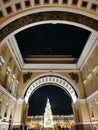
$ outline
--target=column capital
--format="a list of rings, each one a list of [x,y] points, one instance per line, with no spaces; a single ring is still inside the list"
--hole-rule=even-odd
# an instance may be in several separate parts
[[[19,104],[22,104],[26,101],[24,99],[20,98],[17,100],[18,105]]]
[[[16,85],[20,84],[19,83],[18,79],[17,81],[16,79]]]
[[[80,103],[78,104],[82,103],[86,103],[86,99],[77,99],[77,100],[76,104]]]
[[[6,69],[7,73],[10,73],[11,71],[10,67],[8,65]]]
[[[12,75],[12,79],[15,79],[15,75],[13,73]]]

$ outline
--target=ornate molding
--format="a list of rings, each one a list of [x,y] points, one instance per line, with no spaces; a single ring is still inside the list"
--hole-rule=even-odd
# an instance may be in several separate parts
[[[72,80],[73,79],[77,84],[79,81],[79,77],[77,73],[74,73],[73,72],[69,73],[69,74]]]
[[[28,79],[30,79],[32,75],[32,73],[30,72],[23,74],[23,82],[26,83]]]
[[[17,19],[10,23],[6,26],[1,29],[0,34],[0,41],[2,41],[5,37],[13,32],[18,29],[27,25],[41,21],[52,20],[60,20],[72,22],[84,25],[97,31],[98,31],[98,21],[94,19],[80,14],[69,12],[53,11],[51,11],[47,12],[49,11],[45,12],[36,13],[28,15],[27,15]]]

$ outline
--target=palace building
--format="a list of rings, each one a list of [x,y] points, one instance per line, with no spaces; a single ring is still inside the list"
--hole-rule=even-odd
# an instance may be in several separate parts
[[[68,125],[72,126],[67,129],[74,130],[98,130],[98,0],[0,0],[0,130],[27,130],[35,128],[35,126],[40,129],[42,124],[48,130],[49,126],[53,129],[61,123],[61,127],[67,128],[65,127]],[[42,115],[38,116],[28,115],[29,107],[34,104],[29,104],[29,101],[32,95],[40,88],[44,86],[47,87],[48,85],[52,85],[63,89],[69,98],[71,102],[72,111],[72,115],[52,115],[51,106],[46,109],[50,109],[48,114],[49,118],[47,119],[47,111]],[[67,101],[66,106],[67,108],[68,103]],[[45,123],[45,118],[47,121]],[[46,102],[49,103],[49,100]]]

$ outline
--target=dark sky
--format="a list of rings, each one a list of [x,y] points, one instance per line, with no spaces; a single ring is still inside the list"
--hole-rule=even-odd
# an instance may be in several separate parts
[[[53,115],[68,115],[72,114],[71,99],[68,95],[62,88],[52,85],[46,85],[48,86],[44,86],[36,90],[32,95],[29,100],[29,109],[28,114],[29,116],[42,115],[44,114],[44,112],[46,104],[47,98],[49,98],[52,110]]]
[[[15,35],[17,41],[21,52],[22,52],[22,56],[25,58],[26,57],[28,57],[28,55],[63,55],[71,55],[76,58],[78,58],[79,57],[84,46],[87,40],[90,33],[90,32],[82,28],[70,25],[64,24],[41,24],[43,25],[39,25],[28,28],[22,31]]]

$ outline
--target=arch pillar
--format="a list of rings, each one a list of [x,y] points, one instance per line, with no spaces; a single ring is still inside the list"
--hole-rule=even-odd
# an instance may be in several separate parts
[[[21,130],[25,129],[26,125],[27,116],[28,112],[28,103],[27,105],[24,99],[19,99],[16,103],[14,113],[15,113],[14,116],[13,120],[12,129],[14,130],[18,129]]]
[[[78,99],[77,102],[72,104],[73,111],[75,123],[75,130],[92,130],[92,125],[90,121],[90,116],[88,107],[87,102],[85,99]]]

